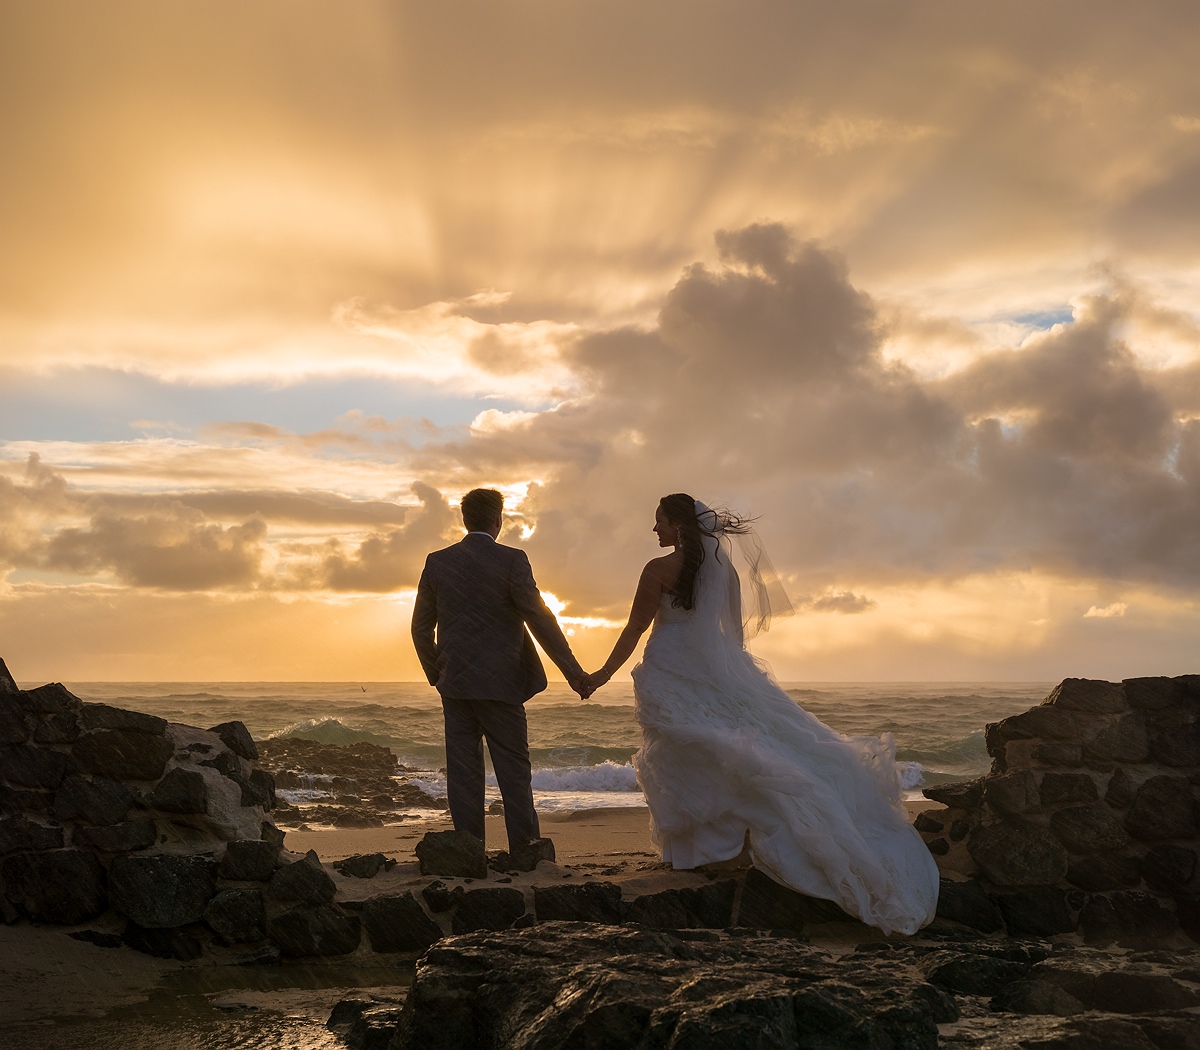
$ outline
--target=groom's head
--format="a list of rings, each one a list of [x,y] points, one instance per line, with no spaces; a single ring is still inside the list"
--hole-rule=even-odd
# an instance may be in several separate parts
[[[473,489],[464,495],[461,501],[461,508],[464,525],[468,532],[489,532],[494,536],[498,535],[501,523],[503,508],[503,495],[494,489]]]

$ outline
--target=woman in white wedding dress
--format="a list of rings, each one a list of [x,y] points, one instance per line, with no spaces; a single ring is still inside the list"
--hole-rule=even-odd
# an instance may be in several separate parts
[[[662,498],[653,527],[661,545],[675,550],[646,564],[638,585],[629,620],[604,666],[590,677],[594,689],[605,683],[628,660],[643,632],[653,623],[642,661],[633,670],[636,713],[644,741],[632,761],[651,811],[651,833],[665,860],[680,870],[730,860],[747,848],[754,866],[776,881],[810,896],[829,900],[883,932],[913,933],[933,919],[938,894],[939,871],[921,838],[905,817],[891,736],[850,738],[838,733],[799,707],[744,647],[745,632],[765,625],[770,613],[768,591],[759,569],[764,560],[746,522],[678,493]],[[748,601],[743,601],[731,540],[749,539]]]

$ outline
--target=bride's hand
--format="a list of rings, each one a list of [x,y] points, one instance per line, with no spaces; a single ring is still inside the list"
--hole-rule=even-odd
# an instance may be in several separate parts
[[[613,676],[602,668],[586,676],[591,691],[594,692],[606,684]]]

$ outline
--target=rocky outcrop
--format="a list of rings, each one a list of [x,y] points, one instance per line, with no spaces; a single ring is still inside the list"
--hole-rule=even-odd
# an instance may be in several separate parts
[[[970,925],[995,922],[996,913],[1011,934],[1043,936],[1079,930],[1090,943],[1147,947],[1184,934],[1200,940],[1200,841],[1200,675],[1174,678],[1140,678],[1117,683],[1079,679],[1065,679],[1038,707],[986,727],[986,742],[993,761],[990,773],[972,782],[927,789],[925,794],[946,807],[921,814],[916,824],[943,870],[955,881],[944,882],[939,915],[954,911],[973,916]]]
[[[940,1045],[1066,1048],[1123,1046],[1194,1047],[1200,1000],[1200,950],[1127,957],[1039,941],[992,940],[963,943],[922,940],[866,943],[847,955],[834,955],[796,939],[739,930],[686,935],[581,923],[552,923],[521,931],[472,934],[437,943],[421,959],[409,996],[398,1016],[393,1003],[385,1009],[363,1000],[336,1007],[330,1026],[357,1024],[357,1045],[388,1046],[393,1050],[592,1046],[652,1047],[847,1048],[893,1047],[932,1050]]]

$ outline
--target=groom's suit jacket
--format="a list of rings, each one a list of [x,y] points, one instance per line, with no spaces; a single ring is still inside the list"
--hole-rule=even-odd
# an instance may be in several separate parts
[[[426,677],[445,699],[487,699],[520,704],[547,687],[546,675],[531,638],[530,632],[568,679],[582,677],[584,672],[574,657],[553,613],[547,608],[537,588],[527,556],[522,550],[499,544],[487,535],[472,533],[456,544],[428,555],[418,587],[412,622],[412,638]]]

